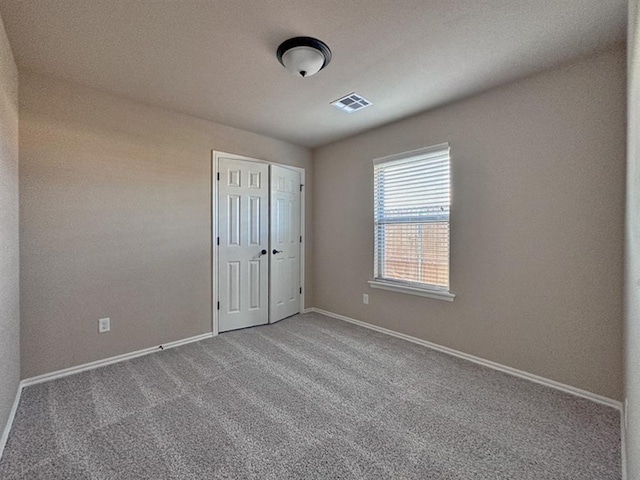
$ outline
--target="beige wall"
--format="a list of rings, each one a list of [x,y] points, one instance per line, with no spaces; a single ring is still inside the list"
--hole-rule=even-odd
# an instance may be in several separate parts
[[[625,394],[627,402],[626,456],[628,479],[640,479],[640,12],[638,0],[631,0],[629,13],[628,92],[628,137],[626,235],[625,255],[626,259],[625,308]]]
[[[20,214],[21,255],[22,374],[24,378],[200,334],[211,332],[211,149],[224,151],[306,168],[307,183],[312,182],[311,151],[281,141],[148,106],[53,79],[20,72]],[[112,332],[98,335],[97,320],[102,317],[111,317]],[[311,201],[308,202],[307,240],[311,240]],[[307,281],[307,303],[312,302],[312,285]]]
[[[320,308],[378,325],[618,400],[622,397],[622,263],[625,155],[625,59],[623,46],[606,53],[505,86],[446,107],[386,126],[314,151],[315,305]],[[372,159],[443,142],[451,142],[453,195],[452,217],[451,290],[458,296],[453,303],[373,289],[367,285],[373,269]],[[362,304],[362,293],[369,293],[370,305]]]
[[[3,24],[0,18],[0,438],[6,425],[17,390],[20,377],[19,304],[19,258],[18,235],[18,74]]]

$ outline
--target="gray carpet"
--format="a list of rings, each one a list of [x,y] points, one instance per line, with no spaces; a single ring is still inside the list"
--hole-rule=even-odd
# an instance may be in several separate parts
[[[615,410],[369,330],[315,314],[300,315],[274,325],[223,334],[218,337],[38,385],[25,388],[0,467],[1,479],[202,479],[209,478],[332,479],[386,478],[391,479],[621,479],[619,413]]]

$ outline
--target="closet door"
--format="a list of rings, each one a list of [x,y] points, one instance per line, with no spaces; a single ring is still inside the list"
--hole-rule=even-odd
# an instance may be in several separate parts
[[[300,282],[301,252],[301,176],[299,172],[282,166],[271,165],[270,170],[270,292],[269,322],[273,323],[300,312],[301,280]]]
[[[269,186],[269,167],[265,164],[221,157],[218,164],[219,179],[218,184],[218,271],[219,331],[221,332],[268,323],[269,310],[268,306],[269,258]]]

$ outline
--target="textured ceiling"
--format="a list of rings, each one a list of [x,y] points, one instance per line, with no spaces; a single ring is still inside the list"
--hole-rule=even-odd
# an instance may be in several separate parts
[[[181,112],[310,147],[318,146],[452,101],[625,40],[627,0],[179,0],[0,0],[1,14],[19,67],[80,83]],[[279,43],[292,36],[314,36],[326,42],[334,52],[331,64],[317,75],[304,79],[294,77],[278,63],[275,53]],[[376,105],[348,115],[328,103],[355,90]]]

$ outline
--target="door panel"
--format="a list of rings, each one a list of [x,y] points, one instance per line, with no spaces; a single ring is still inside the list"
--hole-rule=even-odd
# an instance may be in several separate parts
[[[268,323],[268,255],[260,252],[268,249],[268,166],[264,164],[221,157],[218,164],[219,179],[218,184],[218,211],[219,245],[217,249],[218,265],[219,332],[236,329]]]
[[[270,172],[271,217],[270,222],[270,253],[271,257],[270,272],[270,307],[269,322],[272,323],[300,312],[300,242],[301,229],[300,216],[300,172],[276,165],[272,165]]]

